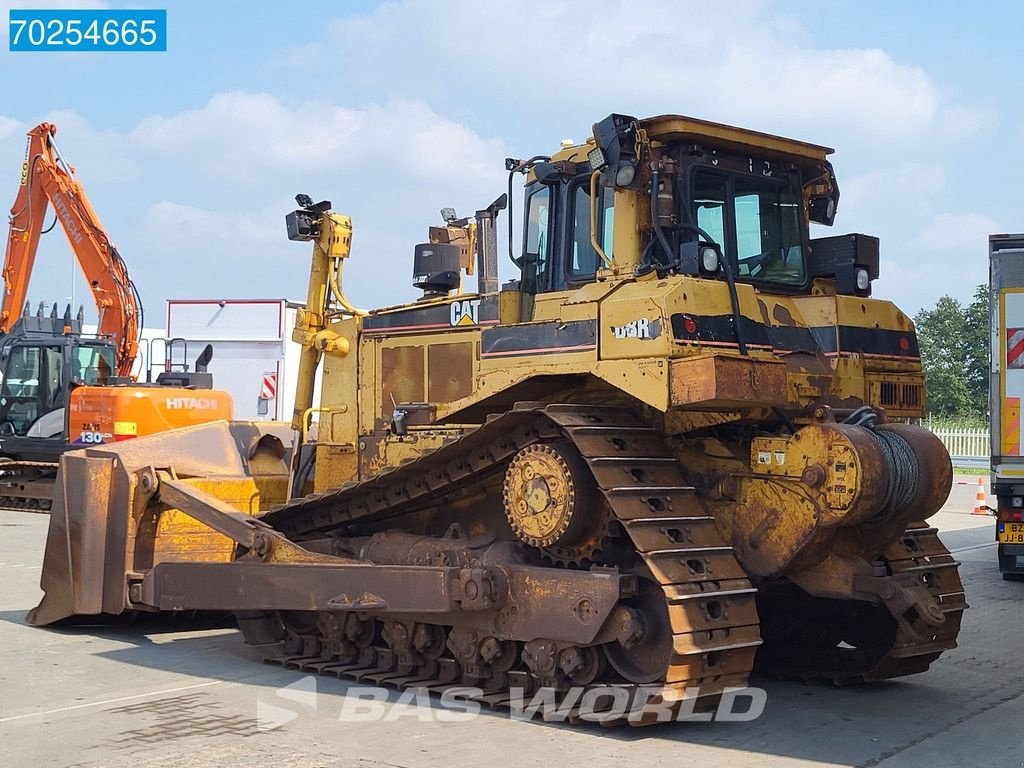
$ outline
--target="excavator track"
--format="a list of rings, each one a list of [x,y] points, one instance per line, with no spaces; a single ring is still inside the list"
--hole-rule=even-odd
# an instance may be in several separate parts
[[[0,508],[13,509],[36,512],[49,512],[51,508],[56,474],[58,465],[53,462],[39,462],[15,460],[0,461]]]
[[[606,671],[585,684],[586,690],[616,688],[634,698],[641,687],[658,686],[655,702],[661,715],[640,707],[627,719],[635,725],[677,714],[684,700],[691,706],[716,701],[725,688],[745,687],[760,640],[754,597],[756,592],[658,432],[641,421],[631,410],[617,406],[522,406],[430,456],[387,473],[391,504],[379,498],[378,479],[280,507],[265,518],[269,523],[300,537],[335,529],[342,519],[347,527],[365,528],[367,520],[383,521],[419,506],[418,488],[465,488],[467,473],[477,480],[504,466],[513,453],[537,441],[567,437],[582,456],[624,533],[620,546],[629,547],[642,564],[642,580],[646,586],[637,597],[658,626],[651,641],[627,650],[617,645],[595,662]],[[286,666],[399,687],[420,687],[435,692],[482,682],[450,656],[425,656],[415,669],[397,662],[405,654],[386,643],[363,648],[356,659],[343,660],[326,650],[332,647],[319,621],[290,626],[286,642],[270,644],[266,660]],[[568,690],[537,673],[518,651],[500,669],[501,689],[485,683],[481,700],[492,706],[509,706],[514,688],[526,693],[549,687],[561,703]],[[267,622],[281,621],[282,616],[239,616],[243,632],[255,637],[267,633]],[[364,635],[388,638],[386,617]],[[445,646],[452,648],[458,641],[449,636]],[[545,653],[544,643],[529,652]]]
[[[672,651],[642,645],[631,652],[606,647],[601,672],[586,683],[586,689],[613,686],[634,697],[642,686],[660,685],[659,716],[644,708],[627,719],[632,725],[664,720],[666,705],[676,714],[684,702],[712,705],[725,688],[745,686],[757,653],[760,666],[779,675],[841,683],[889,678],[923,671],[943,651],[954,646],[965,601],[955,562],[931,528],[915,524],[887,549],[883,558],[892,573],[917,573],[936,598],[946,618],[941,627],[924,638],[901,631],[884,607],[853,601],[837,601],[824,612],[799,611],[791,597],[765,599],[761,612],[777,611],[770,625],[788,627],[776,640],[792,652],[780,657],[762,645],[755,590],[662,436],[626,407],[524,403],[428,455],[367,480],[275,507],[263,520],[297,541],[332,535],[363,535],[384,530],[389,521],[413,512],[443,508],[447,500],[479,489],[525,447],[540,442],[568,439],[583,458],[625,535],[617,544],[638,556],[648,594],[633,600],[659,600]],[[528,692],[548,687],[561,697],[565,687],[538,673],[519,650],[483,679],[447,651],[458,643],[445,626],[433,629],[446,633],[441,652],[418,656],[419,664],[410,664],[388,628],[389,619],[341,615],[337,621],[356,625],[364,641],[339,656],[322,619],[265,613],[239,615],[239,622],[249,644],[263,645],[268,663],[398,687],[419,687],[435,692],[481,683],[483,704],[509,707],[513,689]],[[859,627],[858,644],[849,643],[849,626]]]

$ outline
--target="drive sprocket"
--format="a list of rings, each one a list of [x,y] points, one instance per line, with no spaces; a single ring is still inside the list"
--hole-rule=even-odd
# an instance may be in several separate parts
[[[596,491],[590,471],[574,447],[565,441],[550,443],[541,443],[528,446],[514,456],[505,473],[503,494],[506,516],[513,531],[523,543],[541,550],[544,558],[558,565],[582,565],[598,552],[603,541],[611,535],[612,517],[606,503]]]

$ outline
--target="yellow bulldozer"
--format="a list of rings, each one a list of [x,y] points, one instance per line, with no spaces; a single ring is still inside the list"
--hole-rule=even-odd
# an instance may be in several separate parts
[[[477,686],[484,701],[501,706],[514,691],[600,689],[643,699],[623,720],[638,724],[663,720],[685,701],[712,702],[728,688],[743,686],[754,668],[807,680],[860,683],[920,672],[955,643],[966,602],[955,561],[925,521],[943,505],[952,483],[949,455],[933,435],[906,422],[924,413],[924,384],[914,324],[891,303],[870,297],[879,262],[879,240],[862,234],[811,238],[810,224],[832,225],[840,193],[825,147],[681,116],[642,118],[613,114],[595,124],[586,143],[564,142],[555,155],[506,160],[510,191],[467,219],[448,209],[414,254],[413,284],[423,295],[404,305],[364,312],[351,304],[342,290],[342,269],[351,247],[352,221],[303,194],[286,221],[289,240],[313,243],[308,299],[293,332],[304,351],[291,427],[222,422],[69,453],[62,460],[42,578],[45,597],[28,619],[41,626],[79,615],[198,611],[231,611],[248,642],[282,665],[401,687]],[[508,250],[518,276],[499,287],[499,212],[506,209]],[[521,219],[509,206],[516,177],[526,184]],[[476,274],[477,292],[462,289],[466,274]],[[521,248],[513,248],[516,221],[521,220]]]

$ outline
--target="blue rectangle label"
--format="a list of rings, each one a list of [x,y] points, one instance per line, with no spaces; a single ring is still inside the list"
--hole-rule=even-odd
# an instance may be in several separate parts
[[[66,51],[89,52],[122,51],[166,51],[166,10],[138,9],[122,10],[48,9],[12,9],[9,13],[9,50],[13,52],[49,52]]]

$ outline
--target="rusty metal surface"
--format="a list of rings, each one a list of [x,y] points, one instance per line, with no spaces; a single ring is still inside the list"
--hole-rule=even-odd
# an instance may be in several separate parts
[[[639,557],[644,566],[636,597],[626,598],[594,639],[607,642],[609,662],[633,683],[661,685],[665,699],[678,700],[695,693],[712,697],[728,685],[744,685],[760,641],[753,589],[668,447],[633,411],[619,406],[524,405],[426,457],[349,488],[290,503],[266,516],[266,521],[297,539],[314,538],[345,524],[347,530],[414,527],[421,507],[427,519],[448,504],[444,496],[478,483],[522,450],[543,440],[566,439],[579,450],[583,466],[626,534],[602,542],[604,558]],[[593,575],[578,571],[543,568],[548,580],[528,584],[529,605],[536,608],[530,633],[539,638],[524,645],[501,670],[487,672],[561,686],[567,682],[622,685],[592,672],[591,646],[571,643],[564,624],[574,616],[604,616],[589,594],[584,602],[571,588],[571,579]],[[366,543],[350,543],[351,554],[374,559],[396,555],[430,563],[440,556],[450,563],[452,555],[419,538],[400,533],[377,533]],[[485,642],[506,643],[517,637],[499,623],[489,635],[455,622],[448,642],[459,670],[488,669],[475,655]],[[285,645],[316,653],[316,664],[340,666],[356,663],[354,647],[337,656],[328,635],[292,624]],[[397,659],[416,657],[387,640],[372,655],[367,668],[414,678],[434,674],[439,658],[402,666]],[[405,617],[407,636],[430,617]],[[242,627],[263,626],[253,637],[266,637],[266,625],[249,617]],[[377,632],[385,638],[388,619],[382,616]],[[546,557],[557,559],[557,546]],[[322,628],[326,619],[311,622]]]
[[[415,346],[384,346],[381,350],[380,409],[379,417],[389,420],[396,403],[421,403],[425,401],[425,347],[421,345]]]
[[[445,685],[480,678],[497,698],[510,686],[607,685],[600,655],[632,685],[655,683],[664,699],[678,701],[694,688],[712,698],[726,686],[744,685],[762,640],[755,591],[708,508],[657,431],[630,409],[618,406],[525,404],[415,461],[351,487],[283,505],[257,522],[222,500],[216,476],[183,477],[179,453],[200,448],[195,433],[137,453],[81,452],[68,456],[66,492],[98,496],[84,504],[97,538],[83,537],[88,553],[64,558],[67,588],[54,587],[30,620],[41,624],[72,612],[118,612],[130,607],[237,610],[245,636],[266,646],[273,660],[380,679]],[[436,527],[454,515],[480,529],[479,499],[513,456],[529,446],[560,438],[573,445],[622,532],[602,542],[602,560],[633,562],[641,577],[612,568],[570,570],[524,561],[531,550],[516,542],[465,534],[455,527],[443,535]],[[918,672],[954,641],[963,601],[954,566],[937,542],[927,541],[921,557],[890,555],[902,591],[892,597],[860,579],[847,592],[888,601],[889,610],[909,612],[934,603],[942,617],[929,634],[913,624],[886,640],[882,619],[864,629],[885,650],[855,672],[863,679]],[[132,525],[155,506],[193,520],[240,548],[233,558],[200,563],[158,559],[128,583],[153,541]],[[246,472],[254,438],[210,432],[214,453],[191,459],[193,471]],[[849,664],[815,666],[806,662],[808,676],[849,677]],[[912,580],[921,567],[932,583],[925,600]],[[932,503],[937,493],[917,493],[915,502]],[[157,489],[140,487],[153,470]],[[262,531],[272,540],[269,547],[259,546]],[[235,485],[245,475],[228,474]]]
[[[240,560],[230,563],[162,563],[153,568],[131,592],[137,603],[162,610],[297,611],[360,611],[491,633],[497,631],[507,640],[530,641],[540,632],[563,643],[593,643],[623,596],[629,593],[636,581],[632,576],[610,572],[563,572],[549,568],[505,563],[500,567],[480,564],[464,567],[334,561],[325,558],[321,563],[290,564]]]
[[[427,349],[427,400],[432,403],[451,402],[469,395],[473,389],[473,367],[475,342],[448,343],[430,344]]]
[[[759,667],[776,674],[807,680],[827,680],[841,684],[888,679],[925,671],[944,651],[955,648],[964,610],[968,607],[955,560],[938,538],[936,529],[915,521],[888,547],[879,563],[880,572],[873,577],[884,584],[884,573],[892,573],[891,578],[925,592],[928,614],[921,614],[913,604],[906,606],[906,613],[893,620],[892,606],[852,600],[821,600],[802,593],[762,594],[766,651],[759,659]]]
[[[921,428],[898,425],[882,425],[876,429],[903,437],[911,453],[897,472],[888,465],[877,437],[868,428],[847,424],[825,423],[805,425],[793,436],[755,438],[751,445],[750,468],[725,474],[718,495],[709,500],[718,521],[738,553],[746,571],[764,577],[791,575],[816,566],[834,554],[865,560],[876,559],[911,521],[928,517],[940,509],[951,487],[951,469],[948,454],[934,435]],[[888,500],[897,481],[914,482],[914,492],[896,507]]]
[[[748,408],[755,405],[782,406],[787,404],[786,364],[776,359],[757,359],[717,355],[674,359],[670,364],[669,394],[671,407],[695,406],[716,408],[720,410],[738,407]]]
[[[679,608],[669,623],[677,631],[674,645],[677,661],[670,663],[663,679],[684,685],[700,675],[699,657],[714,650],[749,649],[759,643],[753,602],[730,605],[728,613],[733,626],[721,640],[699,639],[711,615],[719,615],[720,607],[707,608],[709,601],[739,600],[748,593],[747,570],[736,561],[731,547],[718,534],[716,523],[728,529],[728,519],[715,519],[680,473],[679,458],[667,452],[659,434],[620,407],[524,405],[431,455],[349,489],[291,503],[270,516],[276,523],[302,537],[340,525],[380,525],[396,512],[436,499],[436,489],[453,489],[515,453],[543,437],[544,422],[535,420],[539,413],[558,424],[580,450],[649,569],[660,582],[668,604]],[[908,439],[922,467],[918,488],[907,509],[896,510],[884,522],[870,522],[886,489],[876,440],[861,426],[827,424],[814,427],[787,448],[792,455],[777,472],[765,472],[759,482],[772,489],[784,481],[802,485],[810,528],[792,540],[798,544],[787,558],[792,568],[809,568],[849,539],[852,556],[874,556],[900,538],[907,516],[931,513],[945,495],[944,453],[936,450],[925,435],[911,434]],[[944,623],[940,640],[886,638],[885,616],[893,615],[883,604],[883,619],[867,624],[864,633],[877,646],[898,655],[900,661],[885,661],[886,669],[866,667],[852,673],[848,667],[805,664],[808,676],[836,679],[896,676],[921,670],[955,637],[958,615]],[[956,583],[945,592],[925,595],[902,574],[888,603],[892,611],[935,608],[955,614]],[[882,605],[885,585],[850,584],[835,593],[843,606],[871,606],[872,599]],[[777,535],[784,534],[794,507],[791,496],[764,500],[766,513],[774,509],[787,514],[766,518]],[[811,614],[792,624],[808,636],[827,635],[830,618],[824,613],[818,630]],[[859,462],[855,473],[841,477],[834,466],[837,457]],[[736,653],[728,660],[718,660],[727,677],[738,673]],[[734,540],[742,545],[769,541],[747,532]],[[955,563],[938,562],[926,572],[955,572]],[[837,485],[846,476],[857,486],[850,494]],[[843,513],[824,504],[827,498],[845,509]],[[830,462],[830,472],[807,471]],[[836,616],[837,628],[846,619]],[[776,438],[785,447],[787,438]]]
[[[458,583],[459,569],[416,566],[385,567],[362,564],[286,564],[257,561],[238,561],[230,563],[162,563],[143,577],[136,601],[163,610],[218,610],[227,611],[262,610],[359,610],[395,613],[444,613],[459,609],[453,585]]]
[[[253,465],[266,461],[262,456],[249,457],[262,435],[276,435],[284,445],[290,445],[291,429],[285,425],[221,422],[140,438],[113,445],[70,452],[62,457],[57,483],[58,490],[51,513],[41,581],[45,597],[26,619],[33,625],[47,625],[73,615],[121,614],[129,605],[125,575],[139,566],[150,567],[153,557],[153,540],[146,541],[145,494],[140,494],[136,472],[148,467],[173,468],[178,476],[248,478]]]

